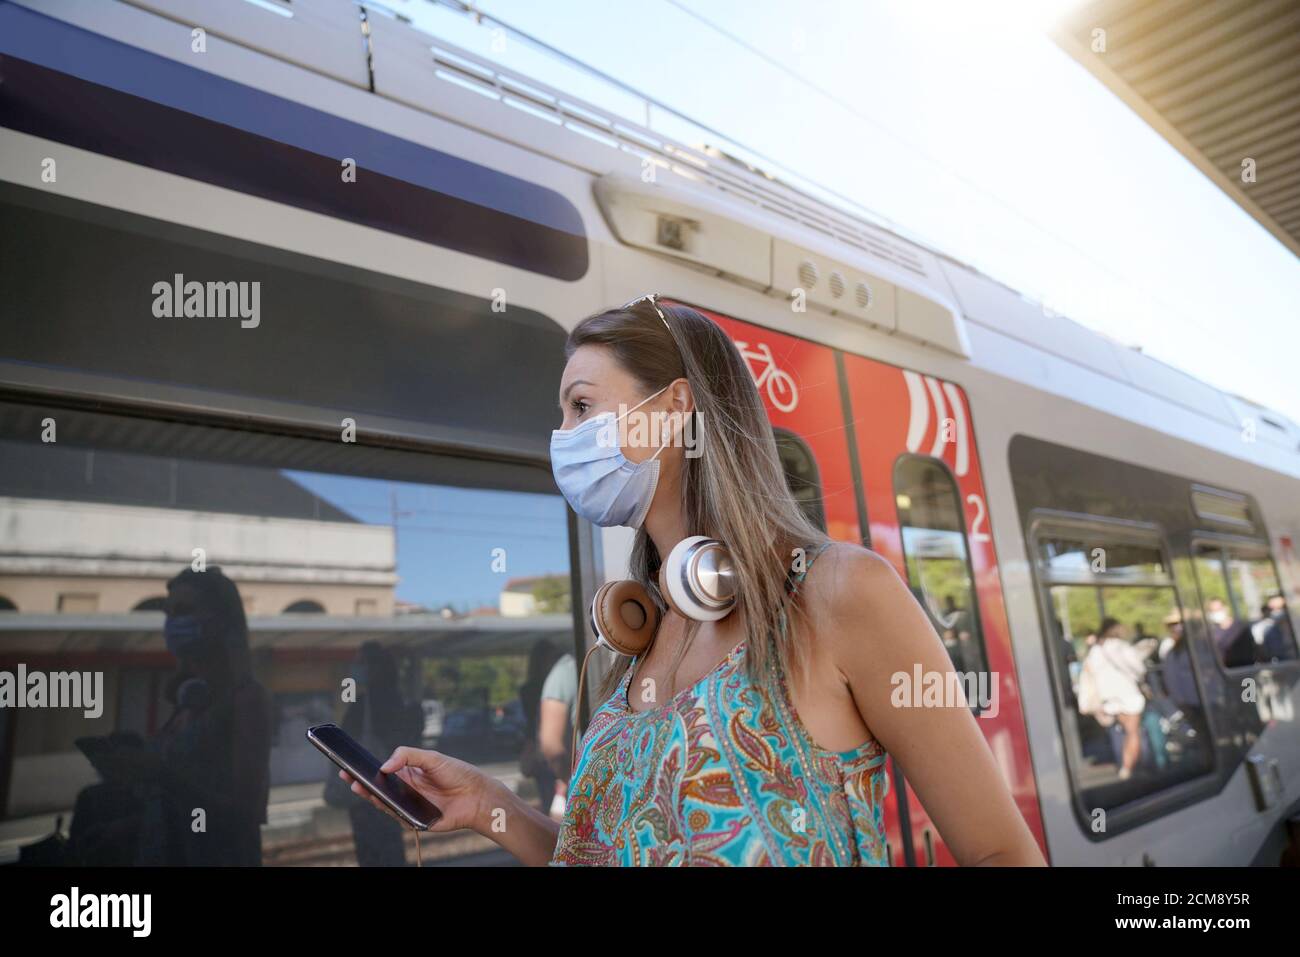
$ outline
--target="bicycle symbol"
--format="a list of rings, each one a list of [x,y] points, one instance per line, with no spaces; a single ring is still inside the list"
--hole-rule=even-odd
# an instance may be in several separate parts
[[[768,398],[775,407],[785,413],[793,412],[798,403],[798,392],[793,376],[777,367],[770,347],[765,343],[758,343],[753,350],[748,349],[748,343],[736,339],[736,346],[749,367],[757,388],[761,390],[766,387]],[[756,375],[750,361],[759,361],[761,372]]]

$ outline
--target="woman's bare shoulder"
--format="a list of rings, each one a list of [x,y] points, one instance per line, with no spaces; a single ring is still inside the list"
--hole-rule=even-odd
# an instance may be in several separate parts
[[[890,561],[871,549],[851,543],[835,542],[823,551],[810,568],[805,583],[805,608],[818,643],[841,664],[870,652],[879,640],[896,641],[900,625],[925,620],[916,600]]]
[[[858,544],[834,541],[817,556],[808,570],[803,589],[809,603],[831,612],[852,612],[860,610],[875,601],[886,600],[901,583],[891,563],[877,552]]]

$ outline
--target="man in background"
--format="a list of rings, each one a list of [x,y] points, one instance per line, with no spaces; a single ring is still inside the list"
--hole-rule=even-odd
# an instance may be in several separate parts
[[[550,811],[552,818],[563,819],[572,757],[570,752],[572,732],[577,720],[577,688],[578,678],[575,655],[566,652],[552,667],[542,687],[538,735],[541,752],[555,774],[555,786]]]

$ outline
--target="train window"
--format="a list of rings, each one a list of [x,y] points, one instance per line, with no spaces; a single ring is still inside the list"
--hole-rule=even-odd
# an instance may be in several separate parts
[[[1085,808],[1109,810],[1209,771],[1213,765],[1212,745],[1203,701],[1186,641],[1178,596],[1161,549],[1155,541],[1143,542],[1100,532],[1062,535],[1042,534],[1037,538],[1039,574],[1047,588],[1062,714],[1070,743],[1075,785]]]
[[[951,473],[938,460],[916,456],[902,456],[895,465],[894,489],[909,585],[936,628],[957,672],[964,674],[987,672],[987,659],[984,650],[959,494]]]
[[[0,288],[4,288],[6,317],[24,317],[21,335],[4,335],[0,352],[2,371],[53,386],[89,375],[108,383],[112,392],[150,401],[182,394],[189,405],[265,413],[270,403],[285,403],[295,417],[338,423],[349,417],[360,431],[400,419],[400,430],[457,446],[480,445],[545,455],[563,364],[564,332],[556,322],[512,300],[505,311],[494,310],[491,300],[98,206],[35,190],[0,183]],[[507,383],[510,388],[484,387],[485,383]]]
[[[1224,668],[1241,668],[1297,659],[1297,644],[1286,602],[1271,558],[1262,552],[1235,545],[1201,544],[1196,547],[1195,565],[1207,626],[1218,657]]]
[[[798,436],[784,429],[774,429],[774,435],[781,464],[788,486],[799,507],[813,524],[825,532],[826,526],[822,498],[822,492],[817,464],[810,449]]]
[[[589,255],[580,213],[568,199],[542,185],[388,133],[275,97],[204,71],[194,71],[179,82],[172,63],[156,55],[84,33],[81,57],[131,79],[130,92],[117,81],[101,84],[83,76],[6,56],[4,127],[170,175],[174,182],[154,188],[179,190],[184,179],[310,211],[568,281],[580,280],[587,271]],[[340,191],[339,164],[332,157],[362,144],[375,161]],[[262,1],[258,5],[287,12],[287,7]],[[155,100],[146,90],[167,91]]]
[[[1078,576],[1085,580],[1098,573],[1138,580],[1148,576],[1163,576],[1166,569],[1159,549],[1144,545],[1102,541],[1086,541],[1075,538],[1049,538],[1040,541],[1042,558],[1054,579]]]
[[[414,860],[414,846],[394,823],[336,789],[330,765],[304,740],[308,725],[335,721],[381,756],[400,744],[431,747],[477,764],[549,810],[565,754],[543,758],[538,747],[541,691],[551,673],[573,668],[577,642],[571,600],[567,509],[544,468],[91,413],[0,405],[0,592],[21,610],[0,616],[0,667],[101,675],[102,695],[82,708],[15,708],[0,759],[0,849],[10,852],[45,839],[56,816],[71,822],[66,861],[90,864],[400,864]],[[505,860],[491,843],[425,840],[423,858]],[[58,420],[58,442],[42,444],[39,422],[51,413]],[[207,832],[191,832],[189,807],[207,807]],[[165,614],[141,608],[163,594]]]

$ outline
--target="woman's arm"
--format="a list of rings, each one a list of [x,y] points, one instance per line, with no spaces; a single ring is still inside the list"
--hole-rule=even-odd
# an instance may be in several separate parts
[[[896,686],[891,679],[900,672],[911,682],[917,665],[925,675],[952,673],[952,663],[925,613],[887,559],[857,546],[836,546],[814,568],[809,581],[821,577],[811,590],[813,641],[824,645],[869,731],[896,760],[960,865],[1042,865],[1046,863],[1013,799],[975,718],[966,707],[900,707],[890,700]]]
[[[552,860],[561,823],[541,812],[531,803],[522,799],[501,782],[493,778],[486,795],[485,810],[486,829],[476,826],[475,830],[492,840],[527,866],[545,866]]]

